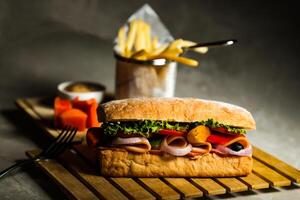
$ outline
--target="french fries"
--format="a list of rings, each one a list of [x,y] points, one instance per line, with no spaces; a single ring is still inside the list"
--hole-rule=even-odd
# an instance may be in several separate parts
[[[126,57],[130,57],[132,54],[132,47],[133,49],[134,42],[136,38],[137,30],[138,26],[137,21],[131,21],[130,24],[127,38],[126,43],[126,48],[124,53]]]
[[[151,60],[159,58],[163,58],[169,60],[182,63],[189,66],[198,66],[198,62],[195,60],[181,56],[184,52],[186,48],[195,45],[196,43],[187,40],[179,39],[173,41],[168,44],[161,44],[157,36],[152,35],[151,26],[143,20],[131,20],[129,24],[127,32],[124,26],[119,29],[117,42],[119,54],[122,56],[139,60]],[[194,48],[193,51],[204,54],[208,51],[207,47]]]
[[[126,35],[125,28],[124,26],[120,28],[118,32],[118,44],[119,50],[122,56],[125,56],[125,51]]]
[[[199,47],[194,49],[193,50],[193,51],[203,54],[204,54],[208,51],[208,47]],[[182,47],[189,47],[195,45],[196,43],[191,41],[184,40],[183,39],[182,44],[183,42]]]
[[[187,65],[194,67],[198,66],[198,62],[195,60],[184,57],[175,56],[171,55],[164,55],[163,57],[169,60],[171,60]]]

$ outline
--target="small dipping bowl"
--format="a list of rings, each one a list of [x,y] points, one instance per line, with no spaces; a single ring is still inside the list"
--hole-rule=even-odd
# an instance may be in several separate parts
[[[69,81],[67,82],[63,82],[59,84],[57,88],[58,90],[58,95],[62,98],[73,100],[73,99],[77,98],[80,100],[87,100],[92,98],[96,98],[97,104],[101,102],[104,96],[105,88],[106,87],[98,83],[85,81]]]

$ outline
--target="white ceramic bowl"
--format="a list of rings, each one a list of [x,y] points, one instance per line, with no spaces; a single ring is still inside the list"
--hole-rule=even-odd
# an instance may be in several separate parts
[[[102,100],[104,96],[105,88],[106,87],[98,83],[85,81],[70,81],[68,82],[63,82],[59,84],[57,88],[58,90],[58,95],[62,98],[64,98],[72,100],[78,97],[79,100],[87,100],[93,98],[95,98],[98,103],[100,103]],[[66,88],[71,85],[74,84],[78,84],[76,83],[84,84],[92,86],[97,89],[96,91],[86,92],[75,92],[67,91]]]

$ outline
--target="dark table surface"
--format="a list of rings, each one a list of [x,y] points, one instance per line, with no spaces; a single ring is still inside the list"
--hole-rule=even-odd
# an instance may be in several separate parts
[[[196,41],[210,41],[236,37],[240,41],[235,47],[212,49],[204,56],[192,55],[200,61],[200,67],[195,69],[179,66],[177,79],[176,96],[212,99],[237,104],[246,108],[252,113],[257,123],[257,130],[248,134],[253,144],[275,155],[295,167],[300,168],[299,125],[300,114],[299,93],[300,80],[299,55],[299,32],[296,25],[300,21],[296,16],[296,7],[290,3],[279,4],[272,2],[271,4],[259,1],[194,1],[188,3],[181,1],[151,1],[151,4],[176,38],[184,38]],[[0,1],[0,165],[0,170],[25,157],[26,150],[44,146],[47,142],[41,133],[32,122],[15,107],[14,100],[20,97],[55,95],[57,83],[68,80],[91,80],[105,84],[108,91],[114,92],[114,59],[112,55],[112,42],[117,29],[133,11],[142,5],[142,1],[133,1],[129,4],[122,1],[107,2],[103,1],[47,1]],[[0,181],[0,199],[61,199],[66,198],[49,178],[33,164],[17,171]],[[273,190],[256,194],[250,193],[221,197],[239,199],[296,199],[300,194],[300,188],[290,187],[279,192]]]

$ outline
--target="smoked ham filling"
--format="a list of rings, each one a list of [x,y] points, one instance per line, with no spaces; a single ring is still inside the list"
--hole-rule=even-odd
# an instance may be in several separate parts
[[[131,122],[122,122],[107,123],[96,131],[88,131],[87,136],[87,141],[90,146],[109,146],[123,148],[130,152],[139,153],[161,154],[166,153],[176,156],[186,156],[195,159],[210,152],[225,156],[231,155],[238,156],[252,156],[252,148],[249,141],[243,133],[245,133],[244,129],[235,128],[231,127],[227,129],[228,126],[221,125],[214,121],[210,120],[204,122],[188,123],[153,121],[147,121]],[[233,148],[231,147],[235,145],[238,147]],[[240,130],[243,130],[239,133],[236,132]]]
[[[127,138],[116,137],[112,142],[112,145],[120,146],[126,149],[126,150],[138,153],[145,153],[151,150],[151,146],[149,142],[146,138],[141,137],[137,137]]]
[[[172,155],[177,156],[184,156],[188,154],[188,153],[192,151],[192,145],[188,143],[184,137],[182,136],[174,136],[170,135],[170,136],[165,137],[161,145],[161,150]]]

